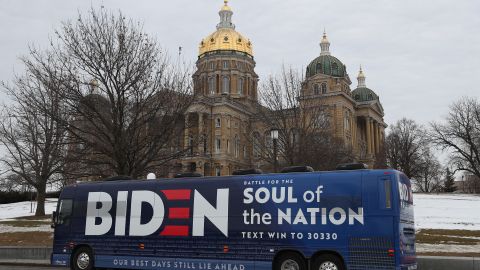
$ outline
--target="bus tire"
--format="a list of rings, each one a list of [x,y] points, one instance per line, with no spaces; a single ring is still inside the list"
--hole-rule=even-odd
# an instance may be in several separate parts
[[[312,268],[311,270],[346,270],[346,269],[343,262],[338,256],[330,254],[324,254],[316,257],[313,261]]]
[[[91,270],[95,269],[94,266],[94,260],[93,253],[91,249],[87,247],[80,247],[75,253],[74,257],[73,258],[72,265],[71,269],[76,270]]]
[[[273,270],[307,270],[305,259],[300,255],[298,253],[292,252],[281,253],[276,259],[275,258]]]

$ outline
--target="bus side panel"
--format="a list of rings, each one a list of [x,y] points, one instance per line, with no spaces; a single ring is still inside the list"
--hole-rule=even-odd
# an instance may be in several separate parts
[[[74,217],[75,223],[67,238],[74,246],[87,245],[93,249],[96,267],[139,269],[193,269],[242,270],[271,269],[272,259],[281,250],[297,250],[308,257],[321,250],[337,251],[351,266],[351,260],[366,244],[378,249],[389,240],[393,230],[393,218],[378,210],[378,179],[363,181],[360,172],[331,172],[327,173],[300,173],[208,178],[203,179],[181,180],[177,179],[78,185],[76,201],[81,201],[74,210],[78,215]],[[90,192],[106,192],[111,199],[112,206],[108,213],[112,220],[110,228],[98,235],[85,235],[87,201]],[[141,224],[150,223],[158,208],[163,208],[164,214],[156,218],[161,220],[157,229],[146,235],[132,235],[131,221],[140,216]],[[153,208],[149,203],[142,203],[139,212],[132,209],[133,194],[141,191],[146,196],[162,202]],[[117,202],[119,192],[128,192],[125,219],[117,219]],[[97,218],[95,224],[100,224],[107,221]],[[70,254],[68,250],[60,254]],[[120,226],[126,229],[115,230]],[[103,203],[96,203],[98,208]]]
[[[389,176],[385,177],[371,171],[369,172],[364,172],[362,178],[362,188],[365,224],[362,226],[350,231],[348,249],[349,250],[348,263],[349,269],[395,269],[395,259],[393,252],[390,257],[388,250],[393,250],[395,246],[394,228],[395,218],[393,207],[389,209],[385,208],[385,193],[383,181],[391,178]]]

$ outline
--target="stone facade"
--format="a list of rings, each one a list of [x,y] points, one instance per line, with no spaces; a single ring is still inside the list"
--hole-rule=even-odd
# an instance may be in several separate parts
[[[202,40],[199,46],[199,55],[196,65],[197,69],[193,76],[194,88],[196,99],[185,116],[184,147],[189,149],[188,154],[177,162],[176,171],[197,172],[207,175],[230,175],[234,170],[261,167],[262,163],[256,159],[253,147],[253,141],[250,137],[253,131],[263,134],[269,133],[254,117],[259,106],[257,89],[258,77],[254,70],[256,65],[253,55],[251,42],[236,31],[231,19],[233,13],[226,1],[219,13],[221,20],[215,32]],[[303,83],[300,102],[309,102],[313,105],[327,108],[331,126],[336,137],[343,139],[346,145],[351,147],[357,160],[373,166],[376,156],[382,149],[386,125],[383,120],[384,112],[377,95],[365,86],[365,76],[361,69],[358,77],[359,85],[353,92],[350,88],[351,81],[346,71],[346,67],[336,58],[330,55],[329,44],[325,32],[321,44],[321,55],[308,66],[306,79]]]

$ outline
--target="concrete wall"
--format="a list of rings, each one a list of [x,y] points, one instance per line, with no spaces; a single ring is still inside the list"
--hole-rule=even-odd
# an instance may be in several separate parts
[[[24,260],[22,259],[29,260],[49,260],[52,249],[51,247],[0,247],[0,260]]]
[[[448,257],[426,256],[420,256],[417,258],[418,266],[418,270],[442,270],[446,269],[465,270],[480,270],[480,258],[466,257]]]

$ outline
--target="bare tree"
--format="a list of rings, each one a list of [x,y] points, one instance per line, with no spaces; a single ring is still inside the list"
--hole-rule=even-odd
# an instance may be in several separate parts
[[[442,167],[440,163],[436,157],[432,152],[431,147],[427,144],[422,145],[422,151],[419,159],[420,163],[415,166],[421,167],[419,175],[415,177],[414,182],[416,186],[418,191],[425,192],[425,193],[438,192],[442,191]]]
[[[385,140],[386,154],[386,159],[389,166],[403,172],[410,178],[415,178],[420,177],[423,169],[421,165],[422,148],[426,142],[426,132],[424,128],[416,123],[414,120],[403,118],[391,126],[390,131]]]
[[[447,193],[455,192],[457,190],[457,186],[455,184],[455,177],[451,170],[447,167],[445,171],[445,174],[443,186],[443,191]]]
[[[53,42],[47,53],[41,53],[33,49],[24,61],[29,71],[42,81],[52,77],[63,84],[56,89],[56,94],[66,100],[69,119],[57,118],[61,125],[67,127],[69,138],[69,156],[77,161],[69,165],[69,173],[75,173],[73,177],[84,176],[95,179],[113,174],[138,177],[155,170],[181,155],[184,149],[171,146],[172,140],[183,130],[183,116],[192,99],[190,73],[184,64],[171,64],[165,52],[160,49],[156,41],[143,32],[140,24],[125,19],[121,13],[114,15],[103,10],[99,11],[91,10],[85,18],[80,13],[77,20],[64,23],[61,29],[56,33],[57,42]],[[44,64],[50,59],[54,59],[54,66]],[[65,70],[67,74],[55,72],[56,70]],[[33,102],[42,109],[42,104]]]
[[[266,130],[275,129],[279,130],[278,147],[279,160],[284,162],[284,165],[309,165],[319,169],[333,169],[339,163],[348,161],[352,158],[351,150],[346,147],[343,141],[334,137],[332,129],[330,125],[328,109],[318,100],[310,100],[302,96],[302,86],[303,78],[291,68],[282,67],[281,74],[274,76],[270,76],[260,89],[260,102],[257,118],[263,125]],[[274,161],[273,148],[268,138],[264,140],[259,140],[254,137],[254,152],[260,152],[259,156],[268,162]]]
[[[464,171],[474,175],[480,180],[480,101],[475,98],[464,98],[450,106],[450,111],[444,123],[431,123],[432,130],[431,137],[434,144],[442,149],[451,151],[450,159],[455,171]]]
[[[0,142],[6,150],[6,155],[0,160],[7,169],[19,178],[19,182],[33,186],[37,192],[37,207],[35,215],[39,216],[46,215],[44,207],[47,183],[57,180],[59,175],[62,171],[65,161],[64,154],[66,150],[65,143],[66,128],[55,120],[65,116],[66,111],[63,101],[54,90],[59,86],[59,82],[54,80],[41,81],[28,72],[25,76],[16,78],[12,87],[2,82],[4,88],[13,101],[12,105],[4,107],[1,115],[0,132]],[[41,105],[44,110],[40,110],[31,104],[32,96]]]

